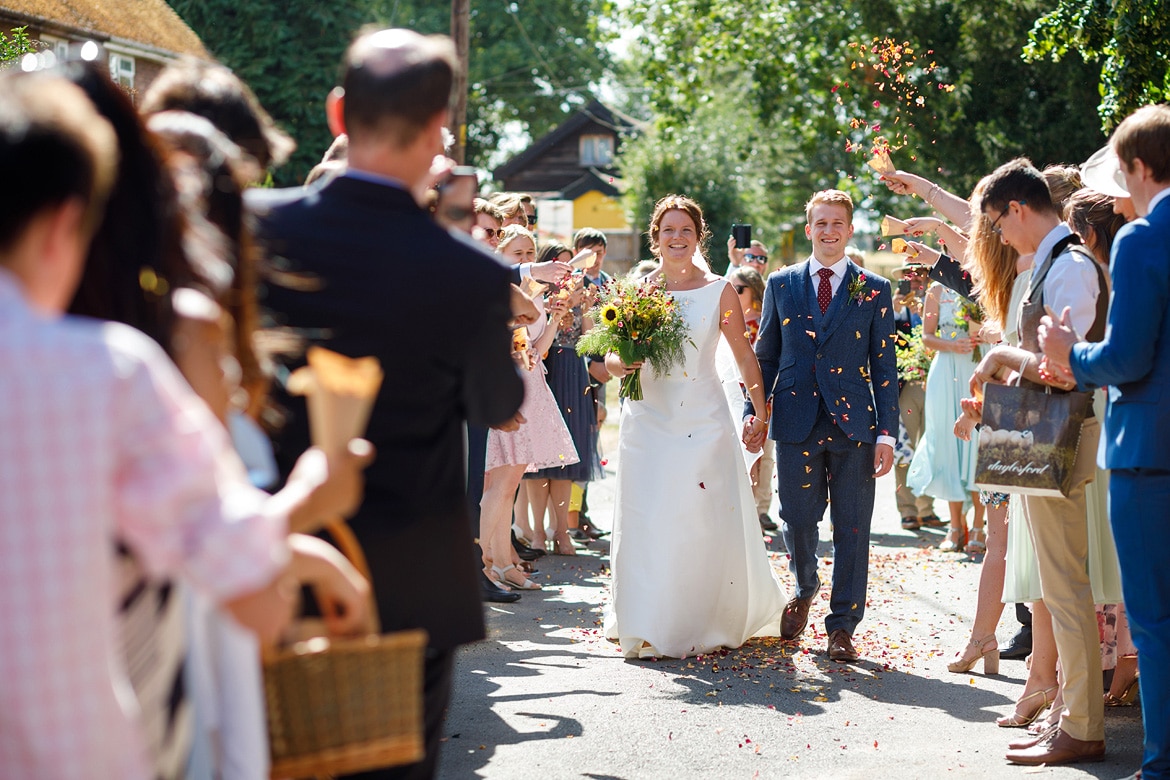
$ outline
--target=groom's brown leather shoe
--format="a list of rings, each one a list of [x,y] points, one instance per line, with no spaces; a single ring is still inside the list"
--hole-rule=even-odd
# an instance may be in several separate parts
[[[1072,737],[1058,728],[1045,740],[1030,748],[1009,751],[1005,757],[1009,762],[1025,765],[1052,765],[1103,760],[1105,752],[1105,744],[1103,740],[1084,741]]]
[[[829,634],[827,650],[830,660],[841,663],[851,663],[859,660],[859,656],[852,643],[850,635],[844,629],[837,629]]]
[[[812,597],[804,599],[794,598],[787,603],[782,614],[781,623],[781,637],[786,640],[796,639],[803,631],[807,625],[810,606],[812,601]]]

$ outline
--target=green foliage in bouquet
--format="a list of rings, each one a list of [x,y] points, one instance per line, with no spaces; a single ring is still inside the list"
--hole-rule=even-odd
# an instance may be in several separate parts
[[[576,349],[579,355],[615,353],[628,365],[639,361],[649,363],[657,375],[667,374],[673,366],[684,363],[684,345],[693,342],[689,337],[689,330],[677,303],[659,282],[639,283],[633,279],[615,277],[602,288],[597,304],[590,312],[595,327],[579,339]],[[622,378],[619,396],[633,400],[643,400],[640,369]]]
[[[931,352],[923,344],[921,325],[914,325],[909,336],[898,333],[895,345],[897,371],[899,380],[905,383],[925,380],[931,364],[932,358]]]
[[[984,317],[980,306],[974,302],[964,297],[960,301],[957,311],[954,317],[955,323],[966,330],[968,337],[974,338],[978,336]],[[977,344],[972,353],[972,357],[975,362],[979,362],[982,358],[981,348]]]

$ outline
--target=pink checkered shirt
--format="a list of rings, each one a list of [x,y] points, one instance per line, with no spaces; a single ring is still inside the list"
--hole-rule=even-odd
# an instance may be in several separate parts
[[[137,707],[115,646],[114,534],[127,541],[150,572],[182,575],[217,600],[241,594],[267,583],[287,561],[287,518],[264,515],[264,494],[250,487],[240,464],[222,456],[229,448],[225,432],[152,340],[127,327],[68,318],[47,319],[28,307],[14,278],[0,268],[0,778],[147,778],[148,765],[135,723]]]

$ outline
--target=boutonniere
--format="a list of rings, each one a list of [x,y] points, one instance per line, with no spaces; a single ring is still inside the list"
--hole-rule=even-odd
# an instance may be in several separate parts
[[[875,299],[879,294],[878,289],[870,289],[867,284],[868,280],[864,273],[859,273],[850,283],[847,290],[849,298],[859,306],[866,302]]]

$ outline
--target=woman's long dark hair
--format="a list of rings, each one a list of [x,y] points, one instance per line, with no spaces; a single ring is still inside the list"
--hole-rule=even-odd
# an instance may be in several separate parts
[[[162,147],[145,128],[128,96],[113,82],[103,68],[87,63],[71,63],[62,74],[85,91],[97,109],[112,125],[117,136],[120,156],[117,173],[104,216],[92,240],[79,286],[68,312],[128,324],[148,334],[170,354],[175,317],[171,304],[170,291],[195,284],[196,276],[182,249],[184,221]]]

